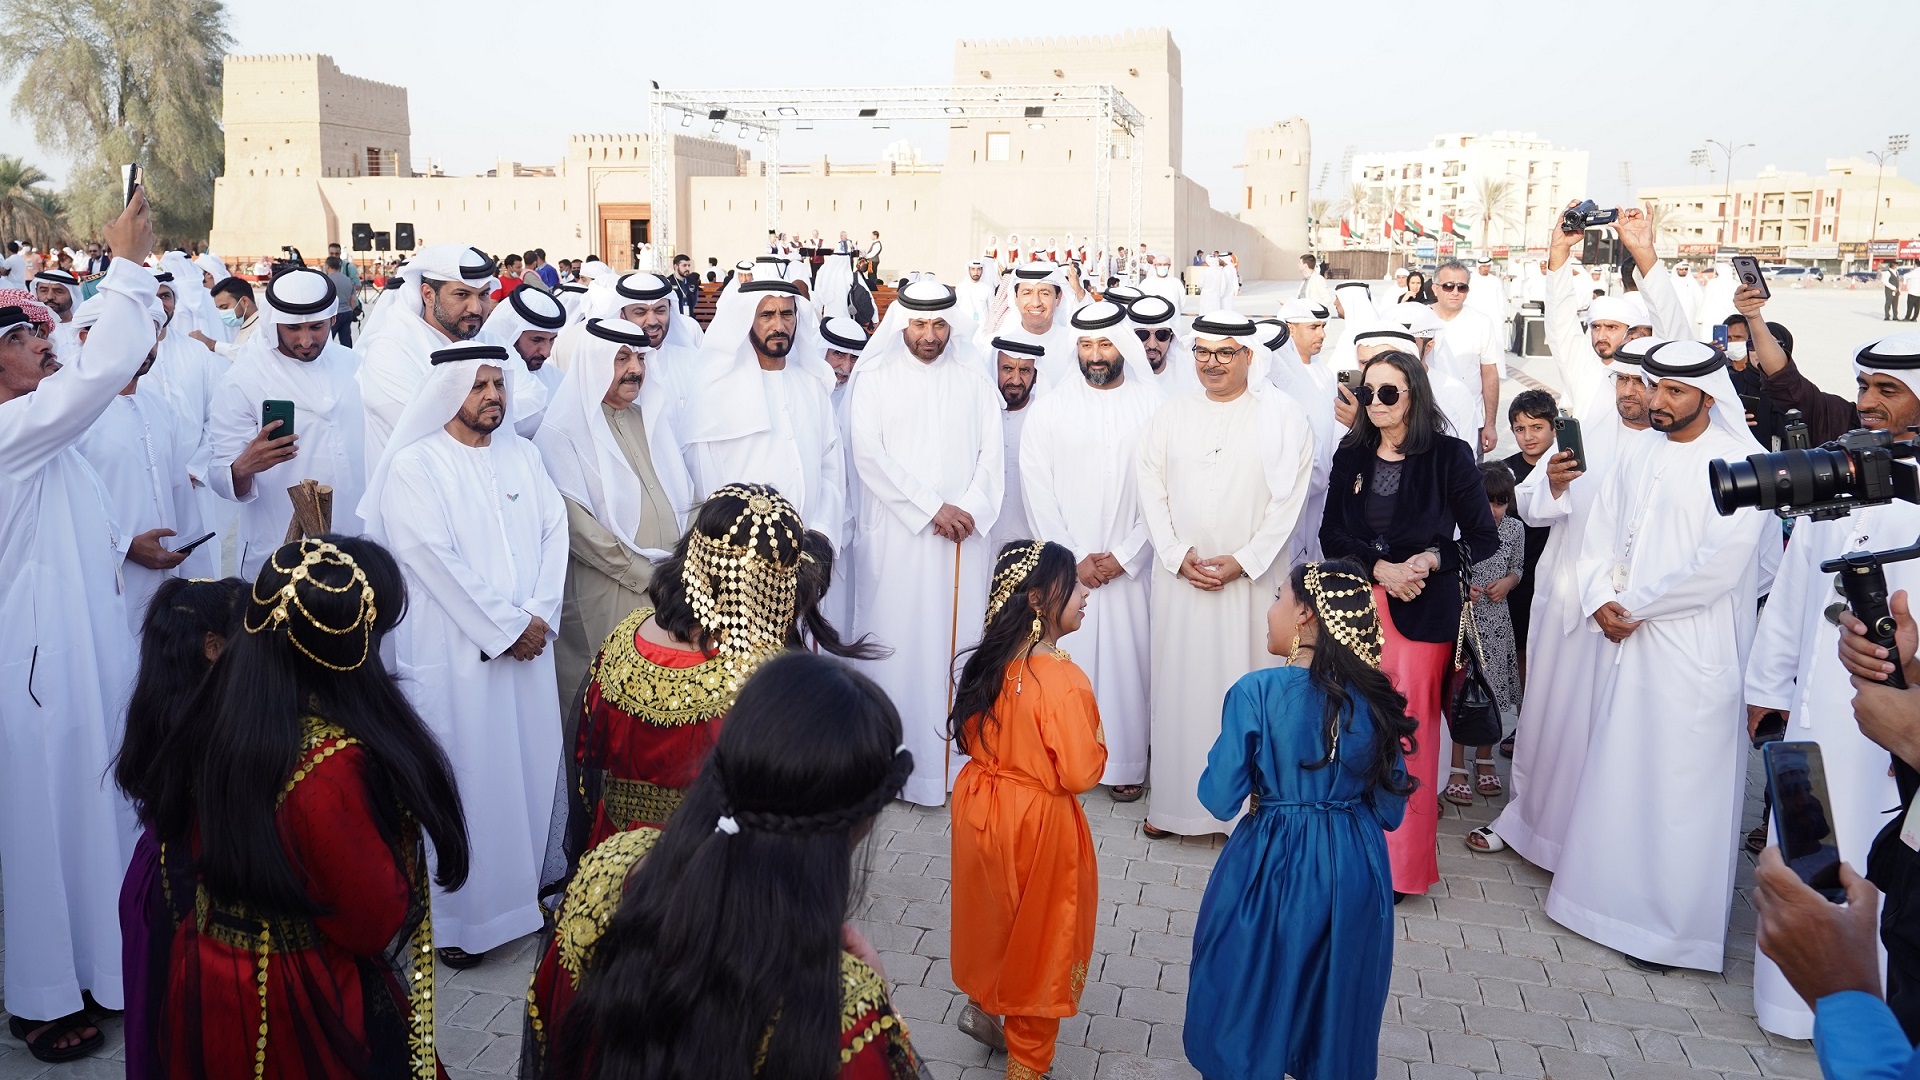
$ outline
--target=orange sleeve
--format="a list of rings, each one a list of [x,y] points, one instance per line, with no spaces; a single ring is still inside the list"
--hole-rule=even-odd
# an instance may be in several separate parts
[[[1049,688],[1047,702],[1042,711],[1041,731],[1061,785],[1066,790],[1077,794],[1094,788],[1105,770],[1107,750],[1094,693],[1084,674],[1076,667],[1071,667],[1074,678],[1055,689]]]

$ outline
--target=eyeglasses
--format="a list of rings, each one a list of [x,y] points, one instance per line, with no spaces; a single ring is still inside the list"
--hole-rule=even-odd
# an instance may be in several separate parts
[[[1202,363],[1216,362],[1221,363],[1230,363],[1247,350],[1245,346],[1235,346],[1230,348],[1216,349],[1202,347],[1193,349],[1193,355],[1196,360]]]
[[[1450,292],[1465,292],[1469,290],[1469,283],[1465,282],[1454,282],[1452,283],[1437,283],[1435,287],[1441,291]]]
[[[1350,389],[1359,406],[1364,408],[1372,405],[1376,397],[1381,405],[1391,407],[1398,403],[1405,392],[1400,387],[1390,384],[1375,387],[1363,384]]]
[[[1173,339],[1173,332],[1169,329],[1161,328],[1152,330],[1144,329],[1136,329],[1136,334],[1139,340],[1143,342],[1150,340],[1169,342]]]

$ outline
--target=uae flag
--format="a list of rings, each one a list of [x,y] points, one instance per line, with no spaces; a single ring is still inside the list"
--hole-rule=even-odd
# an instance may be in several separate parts
[[[1348,220],[1344,218],[1340,222],[1340,227],[1339,231],[1340,235],[1343,240],[1352,238],[1352,232],[1350,224]]]
[[[1466,240],[1465,226],[1457,224],[1451,216],[1443,214],[1441,229],[1442,233],[1451,235],[1461,240]]]
[[[1425,238],[1428,234],[1422,225],[1417,221],[1411,221],[1404,224],[1405,230],[1414,233],[1415,237]]]

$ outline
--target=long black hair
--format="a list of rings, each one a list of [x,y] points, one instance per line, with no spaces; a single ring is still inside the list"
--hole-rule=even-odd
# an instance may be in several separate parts
[[[1295,599],[1313,613],[1321,625],[1308,670],[1310,682],[1324,694],[1323,735],[1324,756],[1316,762],[1301,762],[1304,769],[1321,769],[1333,762],[1338,733],[1349,726],[1356,697],[1367,705],[1375,730],[1371,759],[1355,768],[1372,789],[1381,789],[1402,797],[1412,793],[1419,782],[1409,774],[1397,782],[1394,775],[1403,755],[1415,754],[1417,722],[1406,715],[1407,701],[1380,669],[1358,655],[1327,628],[1329,616],[1307,586],[1308,571],[1316,565],[1320,573],[1342,575],[1341,588],[1350,589],[1371,579],[1360,563],[1350,559],[1331,559],[1317,564],[1303,563],[1294,567],[1288,576],[1289,587]],[[1373,603],[1370,590],[1342,609],[1353,625],[1352,609]],[[1380,616],[1375,610],[1371,622],[1376,627]]]
[[[261,567],[244,617],[250,630],[233,639],[190,704],[188,716],[156,757],[155,827],[163,841],[181,843],[198,827],[201,852],[196,867],[214,897],[280,916],[321,914],[283,848],[275,819],[280,793],[302,754],[304,718],[314,715],[343,729],[366,750],[369,801],[378,829],[396,852],[404,849],[402,812],[416,820],[433,843],[441,887],[457,889],[468,877],[469,847],[465,822],[448,760],[379,657],[380,641],[405,615],[407,588],[391,554],[369,539],[331,536],[284,545]],[[350,627],[361,613],[361,591],[344,561],[322,561],[302,568],[314,587],[300,588],[286,624],[270,625],[269,616],[310,546],[328,542],[358,566],[372,590],[376,613],[370,631],[323,635],[312,627]]]
[[[1406,457],[1426,453],[1446,429],[1446,418],[1437,403],[1424,363],[1411,353],[1391,351],[1369,359],[1361,365],[1363,382],[1366,372],[1376,365],[1388,365],[1401,372],[1406,381],[1409,405],[1404,433],[1396,449]],[[1358,408],[1353,426],[1342,442],[1342,446],[1360,446],[1377,450],[1383,437],[1364,408]]]
[[[987,622],[980,641],[959,655],[965,658],[948,719],[948,733],[962,754],[967,754],[998,721],[992,710],[1004,685],[1008,666],[1018,661],[1033,644],[1032,625],[1036,617],[1045,622],[1056,620],[1072,597],[1077,583],[1076,562],[1070,550],[1055,542],[1045,542],[1032,568],[1017,581],[1009,580],[1037,541],[1017,540],[1003,546],[997,558],[991,588],[1011,590],[999,611]]]
[[[826,617],[820,606],[831,587],[835,557],[831,540],[820,531],[808,529],[802,540],[802,557],[796,577],[795,624],[788,636],[788,648],[805,649],[809,640],[821,652],[844,658],[867,660],[881,659],[891,655],[893,650],[880,644],[870,634],[847,642]]]
[[[184,708],[214,665],[206,656],[209,635],[230,644],[239,633],[248,586],[241,579],[195,580],[169,577],[156,589],[143,619],[139,669],[127,708],[125,731],[114,769],[114,781],[128,798],[142,822],[152,822],[152,805],[159,783],[153,769],[158,751],[178,723]]]
[[[556,1044],[548,1076],[648,1080],[696,1077],[724,1080],[830,1080],[840,1070],[841,928],[857,898],[853,852],[875,816],[898,793],[912,769],[898,713],[880,687],[837,660],[808,653],[787,653],[763,663],[740,690],[709,758],[655,850],[631,873],[624,899],[600,939]],[[723,816],[736,832],[720,831]]]
[[[794,543],[790,546],[771,529],[763,529],[750,542],[760,558],[787,568],[799,564],[803,529],[797,514],[775,488],[762,484],[731,484],[711,494],[694,512],[692,524],[676,543],[669,557],[656,565],[647,588],[655,625],[674,637],[694,644],[699,650],[711,653],[720,643],[713,629],[702,625],[688,597],[684,574],[695,531],[712,540],[721,540],[748,509],[751,498],[762,495],[775,501],[792,530]]]

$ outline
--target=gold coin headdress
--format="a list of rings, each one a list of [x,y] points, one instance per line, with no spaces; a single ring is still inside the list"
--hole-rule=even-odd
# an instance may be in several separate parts
[[[990,597],[982,627],[990,625],[1006,603],[1033,571],[1046,545],[1046,541],[1033,540],[1023,547],[1010,550],[1001,556],[1002,567],[993,575]]]
[[[1327,633],[1370,666],[1378,669],[1383,645],[1383,632],[1375,605],[1371,583],[1358,575],[1337,571],[1323,571],[1320,563],[1312,563],[1306,568],[1305,583],[1321,623]]]
[[[369,655],[371,634],[377,618],[374,590],[356,560],[330,542],[308,539],[284,545],[269,558],[270,569],[286,577],[285,583],[267,597],[260,596],[260,582],[257,578],[250,593],[251,604],[242,625],[249,634],[284,632],[296,649],[316,664],[340,673],[358,669]],[[358,603],[353,620],[342,627],[330,626],[314,615],[306,603],[317,593],[340,595],[357,591]],[[360,636],[358,658],[342,665],[323,658],[315,650],[343,657],[348,650],[327,644],[356,633]],[[339,567],[351,573],[342,585],[330,585],[316,577],[313,569],[324,566]],[[299,561],[286,565],[282,560],[295,558]]]
[[[701,626],[717,640],[719,653],[734,678],[743,679],[761,660],[783,649],[794,620],[797,570],[806,529],[793,505],[768,486],[735,484],[718,489],[708,498],[733,497],[744,501],[743,509],[720,538],[709,537],[697,527],[690,530],[688,547],[681,574],[687,600]]]

